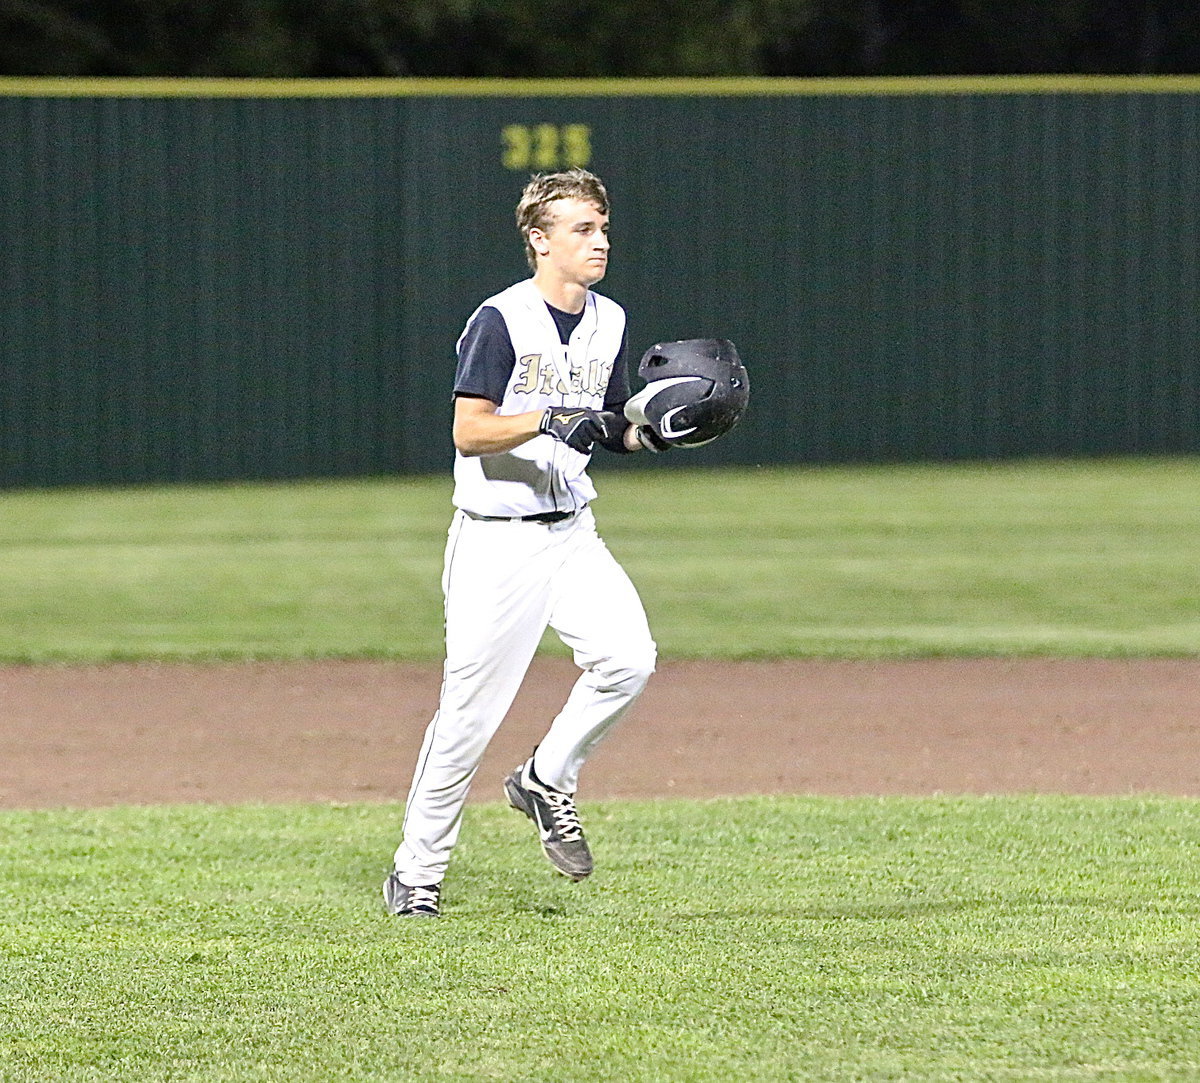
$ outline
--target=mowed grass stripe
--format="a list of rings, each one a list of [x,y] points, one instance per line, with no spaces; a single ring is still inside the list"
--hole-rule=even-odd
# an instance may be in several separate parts
[[[1200,563],[1195,559],[1200,527],[1200,459],[1162,459],[918,466],[597,472],[602,495],[595,505],[602,532],[639,587],[664,657],[886,657],[910,655],[1193,656],[1200,651]],[[99,661],[110,659],[377,657],[435,661],[442,647],[441,559],[451,509],[449,480],[438,477],[339,482],[0,493],[0,661]]]

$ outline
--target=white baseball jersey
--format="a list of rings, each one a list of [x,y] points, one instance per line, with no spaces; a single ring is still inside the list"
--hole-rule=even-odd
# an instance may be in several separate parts
[[[459,364],[454,393],[476,395],[498,403],[498,414],[509,415],[541,410],[552,406],[619,407],[628,396],[628,379],[623,362],[626,319],[620,304],[588,290],[584,308],[566,344],[561,341],[559,319],[572,323],[575,318],[565,313],[553,314],[532,279],[521,281],[483,302],[469,320],[458,342]],[[591,456],[574,451],[549,435],[540,435],[505,453],[469,457],[455,452],[453,504],[461,509],[481,515],[511,517],[581,508],[597,495],[586,469]],[[511,356],[503,348],[505,334],[511,346]],[[482,340],[484,351],[472,350]]]

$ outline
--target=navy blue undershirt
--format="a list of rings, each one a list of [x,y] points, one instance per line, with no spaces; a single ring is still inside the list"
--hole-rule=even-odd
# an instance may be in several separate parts
[[[571,313],[560,310],[546,302],[546,307],[550,313],[557,327],[562,344],[568,344],[571,336],[582,319],[583,313],[582,309],[577,313]]]

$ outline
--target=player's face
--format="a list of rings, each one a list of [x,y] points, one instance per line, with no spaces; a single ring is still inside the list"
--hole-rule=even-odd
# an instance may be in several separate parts
[[[531,241],[537,251],[563,281],[589,286],[601,280],[606,272],[609,252],[608,217],[594,205],[574,198],[557,199],[550,207],[554,220],[546,231],[531,230]]]

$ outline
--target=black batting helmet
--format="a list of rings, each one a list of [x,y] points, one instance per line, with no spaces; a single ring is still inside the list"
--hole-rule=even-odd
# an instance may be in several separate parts
[[[625,412],[627,419],[636,425],[647,425],[664,440],[675,446],[694,447],[707,443],[726,433],[737,424],[748,403],[750,379],[734,345],[730,340],[709,338],[683,340],[656,344],[644,353],[637,372],[649,383],[626,403]]]

